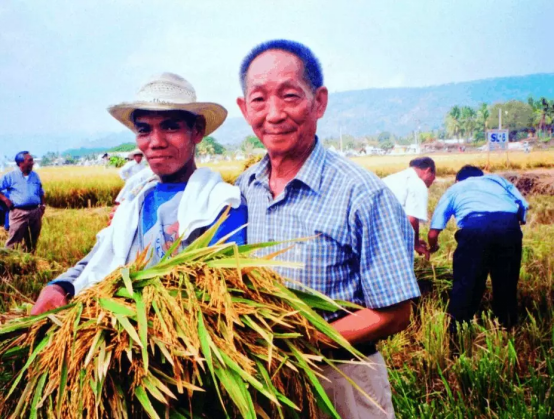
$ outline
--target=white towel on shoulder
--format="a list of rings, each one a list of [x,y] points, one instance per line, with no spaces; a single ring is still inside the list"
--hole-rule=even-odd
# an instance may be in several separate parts
[[[129,253],[138,230],[141,209],[146,195],[159,181],[155,179],[146,181],[134,197],[123,201],[115,213],[111,225],[98,233],[97,238],[99,245],[98,249],[79,277],[74,281],[75,294],[100,281],[117,268],[130,262]],[[178,207],[179,236],[184,234],[184,241],[196,229],[211,225],[224,208],[229,205],[234,208],[239,207],[241,200],[240,189],[223,181],[220,174],[207,168],[199,168],[192,175],[187,183]]]

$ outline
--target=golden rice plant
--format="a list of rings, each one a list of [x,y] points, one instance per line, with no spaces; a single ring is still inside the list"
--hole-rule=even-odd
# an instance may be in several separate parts
[[[343,339],[316,311],[342,311],[349,304],[334,301],[316,292],[290,290],[270,267],[288,263],[252,257],[254,250],[276,243],[238,246],[221,242],[208,246],[222,219],[180,254],[163,260],[153,268],[146,268],[146,252],[139,256],[132,266],[119,269],[102,281],[81,293],[67,306],[33,317],[22,317],[17,312],[5,317],[0,329],[0,417],[58,418],[223,417],[320,417],[322,411],[333,417],[339,416],[320,384],[322,365],[334,365],[318,348],[319,332],[360,360],[362,356]]]

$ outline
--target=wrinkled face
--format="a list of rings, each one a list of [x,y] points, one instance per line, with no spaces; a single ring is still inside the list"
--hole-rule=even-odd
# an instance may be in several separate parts
[[[142,161],[143,155],[139,154],[135,154],[133,157],[136,163],[140,163]]]
[[[252,128],[255,134],[268,150],[269,156],[286,155],[292,155],[312,147],[315,137],[317,125],[317,120],[323,116],[327,105],[327,89],[321,86],[314,93],[303,77],[303,62],[293,54],[279,50],[269,50],[262,54],[252,61],[246,76],[246,90],[244,98],[238,98],[237,102],[245,118]]]
[[[177,115],[171,112],[149,114],[137,117],[135,124],[137,134],[136,139],[138,148],[143,152],[146,157],[153,172],[160,177],[173,175],[194,161],[195,146],[202,140],[203,133],[199,132],[196,128],[190,129],[184,120]]]
[[[33,168],[34,163],[34,159],[33,158],[30,154],[26,154],[23,162],[19,164],[19,166],[21,170],[24,174],[27,174],[31,172]]]

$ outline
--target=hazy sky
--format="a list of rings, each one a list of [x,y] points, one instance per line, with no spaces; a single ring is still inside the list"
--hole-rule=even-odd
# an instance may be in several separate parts
[[[240,93],[237,73],[241,59],[255,45],[268,39],[286,38],[304,42],[320,57],[324,71],[325,83],[331,92],[376,87],[424,86],[494,77],[554,72],[554,56],[552,46],[552,31],[554,20],[554,1],[487,1],[483,0],[433,1],[390,1],[226,0],[222,1],[54,0],[2,0],[0,8],[0,126],[3,134],[50,134],[67,132],[94,133],[124,129],[104,111],[108,105],[132,99],[139,85],[152,74],[169,70],[182,75],[195,86],[199,100],[219,102],[229,109],[230,116],[240,116],[235,100]]]

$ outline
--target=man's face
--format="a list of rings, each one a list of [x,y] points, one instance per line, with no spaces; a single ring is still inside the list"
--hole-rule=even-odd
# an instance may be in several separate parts
[[[303,64],[295,55],[279,50],[270,50],[260,55],[252,61],[247,73],[245,82],[246,88],[245,97],[236,100],[245,118],[252,128],[254,132],[268,150],[270,156],[283,155],[291,155],[311,147],[315,137],[317,125],[317,120],[323,116],[327,105],[328,94],[326,87],[320,87],[313,93],[303,77]]]
[[[430,168],[428,168],[424,170],[421,170],[419,175],[420,177],[424,182],[426,184],[427,188],[430,188],[434,181],[436,177],[435,171],[434,171]]]
[[[148,114],[143,116],[137,117],[135,124],[137,135],[137,146],[144,154],[149,163],[150,167],[155,174],[162,177],[173,175],[182,169],[189,163],[194,160],[195,147],[202,139],[203,133],[199,132],[196,128],[190,129],[185,122],[172,112],[160,114]]]
[[[135,154],[133,157],[136,163],[138,164],[142,161],[143,155],[139,154]]]
[[[19,166],[22,172],[26,174],[30,173],[32,171],[34,163],[33,157],[29,154],[25,154],[24,160]]]

